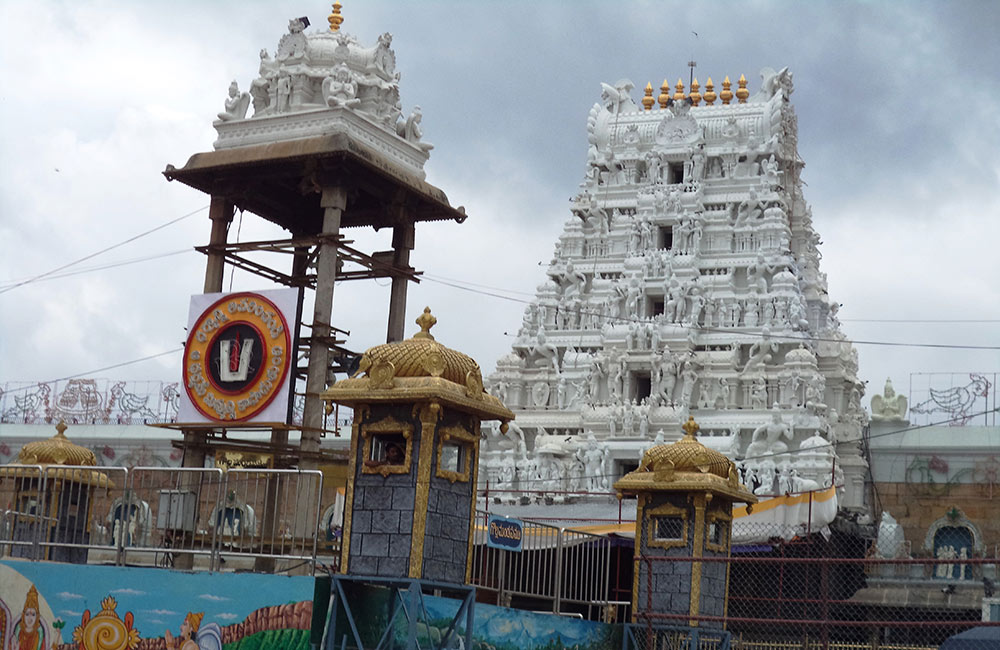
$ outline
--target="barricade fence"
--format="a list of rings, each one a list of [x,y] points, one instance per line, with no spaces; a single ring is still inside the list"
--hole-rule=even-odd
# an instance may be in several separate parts
[[[322,481],[322,472],[299,470],[224,470],[217,468],[115,467],[10,465],[0,467],[0,522],[0,556],[64,562],[214,570],[288,571],[303,566],[315,571]]]
[[[495,594],[495,604],[579,616],[593,620],[608,619],[614,617],[615,607],[624,604],[614,602],[610,596],[609,580],[611,571],[612,545],[608,537],[529,520],[522,520],[522,543],[519,551],[490,547],[487,542],[489,512],[477,511],[471,582],[479,591]]]

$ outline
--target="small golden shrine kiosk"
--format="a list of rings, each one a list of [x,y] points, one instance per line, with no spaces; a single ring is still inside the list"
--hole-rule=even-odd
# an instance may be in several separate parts
[[[459,584],[468,582],[471,564],[481,420],[503,420],[502,431],[514,416],[498,399],[484,391],[480,367],[472,358],[438,343],[429,330],[437,321],[427,307],[416,322],[422,329],[410,339],[372,347],[363,354],[357,374],[325,390],[322,400],[347,405],[355,409],[346,500],[341,572],[361,576],[419,579]]]
[[[727,558],[730,552],[733,503],[756,504],[757,498],[739,482],[735,464],[722,454],[703,445],[697,439],[698,424],[690,417],[682,428],[686,435],[675,444],[654,446],[646,452],[639,467],[615,483],[614,488],[621,495],[637,495],[637,510],[635,528],[635,565],[632,600],[633,622],[699,626],[697,616],[725,617],[728,592],[728,564],[724,562],[702,562],[702,558]],[[722,625],[714,622],[702,622],[709,627]]]
[[[16,465],[0,467],[0,482],[13,481],[14,515],[10,537],[13,543],[10,550],[12,556],[83,564],[87,562],[87,545],[90,541],[91,508],[94,492],[116,487],[107,475],[97,470],[97,458],[91,450],[75,444],[64,435],[68,425],[61,421],[56,427],[57,434],[49,439],[26,443],[18,453]]]

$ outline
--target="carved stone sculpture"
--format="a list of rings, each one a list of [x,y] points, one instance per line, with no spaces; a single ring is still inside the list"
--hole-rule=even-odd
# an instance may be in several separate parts
[[[250,95],[245,92],[240,92],[237,82],[235,80],[230,83],[227,99],[225,101],[225,111],[218,114],[218,118],[223,121],[236,120],[241,120],[245,118],[250,102]]]
[[[322,92],[324,103],[331,107],[357,107],[361,102],[357,97],[357,85],[353,80],[351,70],[344,64],[340,64],[334,70],[332,75],[325,78],[322,84]]]
[[[882,395],[876,395],[872,397],[871,404],[872,419],[877,420],[903,420],[905,416],[907,407],[907,398],[902,395],[897,395],[892,385],[891,379],[887,378]]]

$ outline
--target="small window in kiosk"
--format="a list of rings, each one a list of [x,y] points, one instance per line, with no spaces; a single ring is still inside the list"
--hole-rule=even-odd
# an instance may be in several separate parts
[[[664,541],[675,541],[684,539],[684,519],[680,517],[662,516],[653,518],[654,530],[653,540]]]
[[[448,472],[461,473],[465,472],[465,454],[466,452],[465,445],[452,443],[442,443],[441,456],[439,470]]]
[[[713,521],[709,523],[708,538],[709,543],[714,545],[721,546],[724,541],[724,533],[725,523],[717,521]]]
[[[377,434],[372,437],[371,448],[371,456],[367,461],[369,465],[381,466],[382,465],[403,465],[405,462],[405,456],[406,442],[403,436],[399,434]]]

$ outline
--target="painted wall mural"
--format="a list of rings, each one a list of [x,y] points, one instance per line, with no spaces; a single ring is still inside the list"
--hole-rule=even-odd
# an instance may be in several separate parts
[[[187,573],[155,569],[95,566],[7,560],[0,562],[0,650],[306,650],[309,646],[314,580],[306,575],[293,577],[262,574]]]
[[[622,647],[622,626],[557,615],[496,606],[484,603],[475,603],[472,646],[467,648],[462,639],[455,639],[446,647],[466,650],[603,650]],[[393,606],[394,597],[391,590],[380,586],[354,584],[349,587],[348,597],[363,647],[374,647],[385,632]],[[440,646],[461,604],[461,600],[425,594],[415,615],[418,645],[423,648]],[[392,648],[406,648],[409,621],[406,615],[396,615],[391,633]],[[345,611],[340,609],[335,627],[338,632],[332,642],[338,649],[345,636],[351,639]],[[455,626],[459,636],[465,637],[465,615]],[[354,646],[352,639],[346,645]]]

